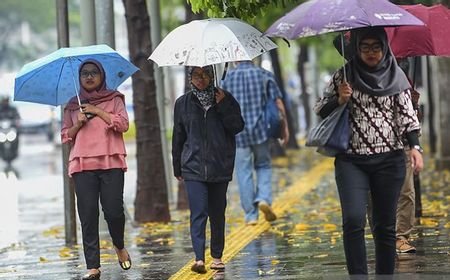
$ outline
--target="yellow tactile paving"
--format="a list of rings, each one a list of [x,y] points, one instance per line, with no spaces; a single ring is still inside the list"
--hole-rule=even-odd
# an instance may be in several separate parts
[[[299,180],[295,182],[283,193],[277,197],[272,206],[275,213],[280,217],[287,213],[292,206],[301,202],[304,194],[311,190],[314,186],[318,184],[322,177],[333,168],[333,163],[332,159],[325,159],[318,164],[302,176]],[[236,254],[248,244],[262,233],[271,227],[270,223],[260,220],[257,225],[251,227],[243,225],[230,232],[226,237],[225,247],[222,260],[225,263],[229,262]],[[210,279],[216,272],[209,269],[212,260],[211,257],[206,257],[206,263],[208,272],[202,275],[191,272],[190,268],[194,261],[194,259],[192,259],[182,268],[169,279],[173,280],[180,280],[182,279],[191,280]]]

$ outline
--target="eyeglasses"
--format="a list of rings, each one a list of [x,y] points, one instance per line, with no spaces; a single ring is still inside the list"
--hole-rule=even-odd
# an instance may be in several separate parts
[[[382,45],[381,43],[377,43],[369,44],[363,43],[359,45],[359,48],[362,53],[369,53],[371,50],[373,53],[377,53],[381,51],[382,49]]]
[[[87,77],[92,76],[94,78],[100,75],[100,72],[95,70],[93,71],[82,71],[80,74],[81,77],[84,78],[89,78]]]
[[[198,80],[203,79],[210,79],[210,76],[206,73],[205,72],[201,74],[192,74],[192,79]]]

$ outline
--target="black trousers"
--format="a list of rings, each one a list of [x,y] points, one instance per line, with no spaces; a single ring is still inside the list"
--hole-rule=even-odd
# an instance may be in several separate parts
[[[366,211],[369,189],[371,194],[372,208],[373,235],[375,244],[376,264],[376,274],[393,274],[395,265],[396,247],[395,249],[396,233],[395,229],[396,223],[396,211],[398,199],[405,176],[405,165],[404,150],[368,156],[338,155],[335,160],[335,175],[341,204],[343,224],[343,238],[348,272],[352,275],[368,275],[367,260],[364,233],[366,222]]]
[[[113,243],[119,249],[124,248],[124,234],[125,218],[123,206],[124,173],[122,169],[111,169],[107,170],[97,170],[77,172],[72,175],[75,182],[75,188],[77,199],[77,206],[82,229],[83,245],[87,269],[100,268],[99,230],[99,198],[101,203],[104,214]]]
[[[191,239],[196,259],[196,261],[201,260],[205,261],[205,239],[206,223],[209,216],[211,235],[211,256],[214,258],[221,258],[224,249],[225,237],[225,211],[227,203],[226,193],[228,186],[228,182],[214,183],[194,181],[185,181],[186,190],[188,195],[190,211],[190,225]]]

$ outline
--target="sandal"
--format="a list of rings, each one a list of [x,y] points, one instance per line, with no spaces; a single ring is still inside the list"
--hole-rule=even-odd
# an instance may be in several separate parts
[[[210,269],[215,270],[221,271],[225,270],[225,266],[223,262],[212,262],[212,265],[211,263]]]
[[[194,263],[191,267],[191,271],[201,274],[205,274],[207,272],[205,266],[206,265],[200,265],[196,263]]]
[[[125,251],[127,252],[127,260],[123,261],[118,260],[120,267],[124,270],[128,270],[130,269],[132,264],[130,256],[128,252],[129,251]],[[118,248],[114,246],[114,248],[116,252],[117,255],[119,253],[117,252],[123,250],[126,248],[120,249],[116,249]],[[119,254],[118,257],[119,259]]]
[[[130,254],[127,254],[128,256],[127,260],[123,262],[119,261],[121,260],[118,261],[120,266],[123,270],[128,270],[130,269],[132,264],[131,259],[129,255]]]
[[[90,274],[88,273],[84,275],[81,279],[82,280],[99,280],[101,275],[101,271],[98,271],[98,273],[94,273]]]

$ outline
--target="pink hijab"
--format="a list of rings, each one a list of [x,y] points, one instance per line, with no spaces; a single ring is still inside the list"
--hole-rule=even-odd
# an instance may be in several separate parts
[[[83,61],[79,68],[79,75],[82,68],[85,64],[95,64],[100,71],[102,83],[96,90],[89,92],[82,87],[80,81],[80,95],[79,93],[80,100],[88,100],[90,104],[95,105],[114,99],[116,97],[120,97],[125,104],[124,95],[119,92],[115,90],[111,90],[106,88],[106,75],[101,63],[94,59],[88,59]],[[79,106],[77,97],[75,95],[68,103],[65,108],[72,111],[79,110]]]

